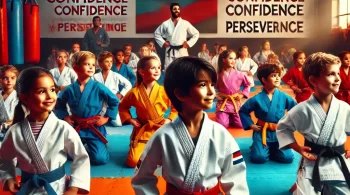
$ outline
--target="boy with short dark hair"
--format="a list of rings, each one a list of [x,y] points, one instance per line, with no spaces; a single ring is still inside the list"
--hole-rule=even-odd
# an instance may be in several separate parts
[[[339,75],[340,61],[338,57],[329,54],[318,52],[309,56],[306,60],[302,70],[304,77],[308,84],[314,91],[313,95],[307,100],[297,105],[278,123],[277,130],[277,134],[280,144],[280,148],[291,148],[301,154],[303,158],[301,162],[300,169],[298,173],[297,188],[294,194],[306,194],[308,195],[329,194],[330,190],[334,194],[341,195],[350,194],[350,175],[349,171],[350,161],[350,150],[345,150],[344,145],[350,134],[350,106],[346,103],[335,98],[333,94],[338,92],[341,80]],[[298,145],[294,137],[294,133],[296,130],[305,137],[305,146]]]
[[[280,77],[281,71],[278,65],[272,64],[264,64],[259,67],[256,74],[263,85],[263,90],[255,96],[249,99],[240,109],[239,113],[244,130],[254,130],[253,135],[253,143],[251,147],[251,162],[259,164],[265,163],[270,159],[274,160],[281,163],[292,163],[294,156],[292,150],[280,150],[276,134],[276,126],[278,122],[284,115],[286,110],[289,110],[296,105],[296,102],[288,95],[278,89],[281,79]],[[250,113],[253,112],[258,120],[256,124],[252,121]]]
[[[135,175],[132,180],[132,184],[136,194],[159,194],[157,187],[157,178],[153,173],[158,165],[162,166],[164,179],[167,183],[166,193],[169,195],[188,194],[205,194],[207,195],[223,193],[230,194],[249,194],[246,178],[246,166],[237,143],[227,130],[221,125],[210,120],[204,110],[212,108],[213,101],[215,97],[215,92],[214,85],[217,79],[215,69],[206,61],[202,59],[193,57],[183,57],[177,59],[170,64],[166,71],[165,75],[164,86],[167,94],[180,116],[171,123],[165,125],[158,130],[148,142],[139,162],[137,168]]]

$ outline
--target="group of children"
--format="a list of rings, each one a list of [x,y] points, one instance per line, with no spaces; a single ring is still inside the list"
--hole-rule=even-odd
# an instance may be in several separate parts
[[[249,69],[246,74],[238,71],[236,65],[236,53],[232,50],[223,49],[218,58],[217,71],[208,61],[194,57],[184,57],[176,60],[166,69],[164,87],[156,83],[162,73],[159,58],[145,55],[137,63],[135,87],[130,80],[112,71],[113,56],[119,63],[118,71],[122,70],[124,51],[113,53],[103,52],[97,58],[103,72],[95,74],[96,56],[90,52],[82,51],[75,53],[71,60],[72,68],[64,66],[69,58],[66,51],[58,51],[57,68],[50,71],[37,67],[26,69],[19,74],[14,66],[3,66],[0,73],[2,88],[0,100],[1,119],[2,129],[7,131],[0,150],[0,180],[5,189],[22,194],[69,194],[88,193],[90,184],[90,163],[99,166],[109,161],[105,124],[109,122],[117,126],[123,124],[131,124],[133,128],[126,164],[131,167],[137,167],[132,182],[136,194],[158,194],[157,177],[153,175],[156,168],[161,166],[164,179],[167,183],[167,195],[199,193],[208,195],[221,193],[232,194],[249,194],[246,178],[246,166],[238,145],[226,129],[229,125],[254,131],[250,155],[252,163],[264,163],[270,159],[283,163],[291,163],[294,157],[292,149],[304,156],[299,168],[296,194],[318,194],[328,190],[342,194],[349,194],[350,175],[348,171],[350,152],[344,149],[344,144],[350,131],[345,129],[350,123],[350,108],[348,104],[335,98],[333,94],[345,101],[349,99],[349,83],[350,52],[343,52],[339,58],[329,54],[319,53],[312,54],[305,60],[305,52],[296,52],[294,56],[295,66],[282,78],[296,93],[298,103],[279,89],[281,78],[281,67],[275,64],[262,64],[257,69],[257,75],[263,86],[263,90],[242,105],[241,98],[248,98],[251,82],[249,78],[254,70]],[[218,100],[216,108],[216,123],[210,120],[204,110],[212,108],[216,96]],[[243,47],[239,50],[242,70],[246,67],[248,48]],[[293,132],[297,130],[305,136],[305,146],[300,146],[296,143]],[[70,178],[66,176],[63,165],[67,160],[68,156],[73,159]],[[22,170],[21,185],[15,179],[15,165]],[[136,108],[137,118],[132,118],[130,111],[131,106]],[[255,124],[251,117],[252,111],[258,120]],[[164,113],[170,108],[170,115],[165,118]]]

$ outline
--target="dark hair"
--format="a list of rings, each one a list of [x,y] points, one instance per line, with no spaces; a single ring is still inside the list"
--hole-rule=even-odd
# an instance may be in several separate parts
[[[130,46],[132,49],[132,44],[128,43],[126,44],[124,44],[123,48],[128,47],[126,46]]]
[[[118,53],[120,52],[124,53],[124,50],[120,49],[116,49],[112,51],[113,56],[114,56]]]
[[[339,53],[338,56],[340,59],[342,63],[344,57],[348,54],[350,54],[350,52],[348,51],[343,51]]]
[[[74,42],[73,41],[72,46],[76,44],[79,45],[80,48],[80,43],[78,42]]]
[[[218,52],[220,49],[220,48],[225,47],[227,48],[228,46],[225,44],[221,44],[218,48]]]
[[[143,79],[139,71],[140,69],[144,69],[152,59],[153,60],[159,61],[157,57],[153,56],[146,56],[142,58],[138,61],[137,65],[137,69],[136,76],[137,76],[136,81],[136,86],[140,85],[142,83]]]
[[[114,57],[113,54],[107,51],[103,51],[105,52],[101,52],[98,57],[98,62],[101,63],[106,59],[108,58],[112,58],[112,61]]]
[[[266,43],[270,43],[271,44],[269,40],[264,40],[261,45],[261,49],[263,49],[263,48]]]
[[[55,57],[57,58],[59,53],[65,53],[68,59],[69,55],[69,54],[66,50],[62,49],[58,49],[60,50],[56,51],[57,56]]]
[[[16,76],[17,77],[19,76],[19,72],[17,68],[15,66],[11,65],[5,65],[1,67],[0,70],[0,79],[1,79],[3,78],[6,71],[10,71],[14,73]]]
[[[240,57],[242,53],[245,48],[248,50],[249,49],[248,46],[241,46],[238,50],[237,54],[239,54],[236,56]],[[249,55],[249,54],[248,53],[248,55]]]
[[[306,53],[304,52],[299,50],[297,51],[293,54],[293,58],[294,62],[298,59],[299,55],[304,54]]]
[[[22,71],[19,76],[16,83],[16,89],[18,96],[23,95],[29,95],[30,90],[32,89],[35,82],[39,77],[48,76],[54,81],[52,74],[47,69],[40,67],[32,67]],[[25,114],[22,107],[22,103],[24,105],[19,97],[19,101],[15,108],[13,123],[14,124],[21,121],[25,118]]]
[[[99,18],[101,22],[101,18],[98,16],[94,16],[92,20],[94,23],[94,20],[98,18],[98,20]]]
[[[218,60],[218,73],[221,73],[224,67],[224,64],[223,59],[228,58],[231,53],[235,53],[236,54],[234,50],[229,49],[224,51],[219,55]]]
[[[171,3],[170,8],[170,10],[171,12],[174,6],[179,6],[180,8],[180,4],[176,3]]]
[[[173,61],[167,68],[165,73],[164,84],[165,90],[167,94],[173,105],[178,112],[182,112],[182,104],[180,100],[175,96],[174,90],[179,88],[184,95],[188,95],[192,86],[195,85],[198,80],[198,75],[200,71],[204,71],[208,73],[213,83],[216,83],[217,79],[217,75],[215,69],[210,63],[203,59],[196,57],[180,57]]]
[[[272,73],[279,73],[281,76],[281,69],[278,65],[274,64],[264,64],[260,66],[259,67],[257,71],[257,76],[260,81],[263,85],[265,85],[263,81],[262,80],[264,77],[265,81],[269,76]]]
[[[338,64],[342,64],[341,63],[340,59],[336,56],[329,54],[321,52],[316,52],[318,53],[314,53],[307,57],[307,58],[302,69],[303,74],[304,78],[307,82],[310,88],[315,89],[309,80],[309,76],[313,76],[317,78],[320,76],[321,72],[325,71],[328,65]]]

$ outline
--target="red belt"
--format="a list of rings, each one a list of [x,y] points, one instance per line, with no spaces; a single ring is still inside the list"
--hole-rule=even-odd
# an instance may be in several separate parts
[[[100,116],[95,116],[88,118],[79,118],[73,115],[71,119],[76,123],[78,124],[75,129],[78,133],[81,129],[91,128],[89,129],[96,135],[97,135],[100,140],[106,144],[108,143],[107,139],[105,138],[101,132],[97,129],[96,129],[95,125],[97,121],[98,121]]]
[[[166,185],[166,193],[169,195],[216,195],[221,194],[219,193],[225,194],[221,188],[220,182],[218,182],[218,184],[210,189],[206,191],[202,192],[200,192],[186,193],[181,191],[176,187],[172,184],[168,183]]]

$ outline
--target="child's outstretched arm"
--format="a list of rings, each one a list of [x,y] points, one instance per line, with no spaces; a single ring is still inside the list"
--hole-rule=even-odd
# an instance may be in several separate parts
[[[146,145],[141,157],[138,163],[133,177],[131,183],[136,195],[158,195],[159,191],[156,185],[157,185],[158,180],[154,173],[155,169],[156,171],[158,165],[163,166],[161,161],[162,157],[162,148],[161,142],[159,137],[155,133],[151,138]]]
[[[238,194],[242,195],[249,194],[249,193],[246,176],[246,165],[245,163],[239,147],[233,137],[231,137],[230,140],[231,143],[225,144],[229,147],[225,150],[227,151],[226,158],[223,165],[222,170],[222,175],[220,180],[222,188],[226,194],[227,195],[233,195]]]

